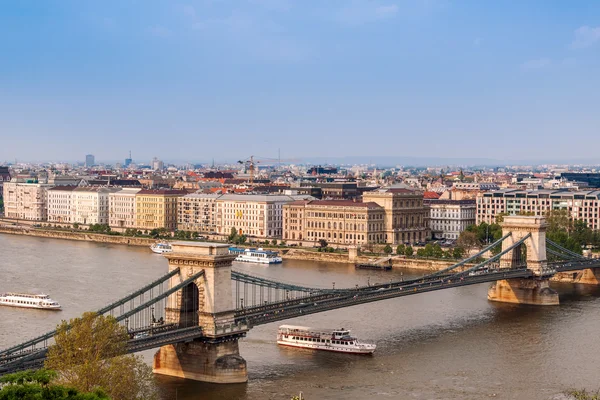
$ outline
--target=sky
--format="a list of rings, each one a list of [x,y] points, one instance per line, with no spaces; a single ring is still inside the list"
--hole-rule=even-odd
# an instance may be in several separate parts
[[[134,160],[148,160],[155,156],[165,160],[204,162],[247,158],[277,158],[279,148],[283,160],[358,156],[373,157],[493,158],[498,160],[600,158],[600,0],[527,0],[513,1],[447,0],[146,0],[23,0],[3,3],[0,12],[0,161],[78,161],[91,152],[98,161],[123,160],[131,149]]]

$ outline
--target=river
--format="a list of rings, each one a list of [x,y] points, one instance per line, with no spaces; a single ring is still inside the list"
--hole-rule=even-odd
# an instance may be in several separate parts
[[[552,285],[561,294],[561,306],[547,308],[490,303],[486,299],[488,283],[366,304],[293,319],[284,323],[322,327],[345,327],[362,340],[375,342],[378,346],[374,356],[357,356],[283,348],[275,344],[277,323],[256,327],[240,343],[241,354],[248,362],[249,383],[234,385],[214,385],[163,377],[157,377],[164,399],[233,400],[287,399],[302,391],[306,400],[339,399],[351,400],[374,399],[563,399],[565,390],[571,388],[599,389],[600,385],[598,362],[600,354],[600,289],[578,285]],[[46,292],[63,305],[63,312],[52,312],[0,307],[0,349],[53,329],[60,320],[78,316],[85,311],[97,309],[167,272],[167,260],[142,248],[0,234],[0,291]],[[356,271],[351,265],[287,260],[279,266],[263,266],[233,263],[236,269],[310,286],[334,285],[340,287],[379,282],[422,274],[418,271]],[[153,352],[145,352],[144,356],[150,363]]]

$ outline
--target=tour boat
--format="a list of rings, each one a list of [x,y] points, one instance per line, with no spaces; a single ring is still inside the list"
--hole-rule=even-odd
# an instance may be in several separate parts
[[[158,254],[169,253],[173,251],[171,246],[167,243],[159,242],[160,243],[155,243],[150,246],[150,248],[153,252]]]
[[[261,248],[255,249],[251,248],[249,249],[230,247],[228,253],[238,255],[236,261],[256,263],[267,264],[282,263],[282,259],[276,251],[265,250]]]
[[[0,305],[27,308],[31,308],[53,310],[60,310],[61,307],[59,303],[54,301],[44,294],[34,294],[12,293],[0,294]]]
[[[280,345],[310,349],[357,354],[372,354],[376,348],[376,344],[361,343],[357,338],[350,336],[350,331],[345,329],[317,329],[308,327],[288,325],[281,325],[278,330],[277,343]]]

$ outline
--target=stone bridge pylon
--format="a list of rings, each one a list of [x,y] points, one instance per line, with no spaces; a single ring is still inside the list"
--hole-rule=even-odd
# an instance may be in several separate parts
[[[545,218],[540,216],[505,216],[502,225],[503,235],[512,233],[502,244],[503,252],[517,242],[529,235],[525,242],[502,256],[500,262],[500,268],[518,268],[526,266],[534,273],[532,278],[508,279],[495,282],[488,291],[488,299],[493,301],[537,305],[559,305],[558,293],[549,287],[549,275],[543,274],[547,267],[546,248],[546,232],[547,226]]]
[[[162,346],[154,356],[153,371],[160,374],[213,383],[239,383],[248,381],[246,362],[239,354],[238,339],[244,336],[248,328],[234,323],[233,300],[231,277],[231,266],[235,256],[229,255],[227,244],[184,242],[172,242],[173,253],[164,254],[169,263],[169,271],[179,268],[181,273],[171,278],[172,286],[203,270],[204,274],[195,281],[169,297],[166,309],[166,323],[178,323],[180,328],[191,328],[197,326],[202,328],[203,337],[189,342]]]

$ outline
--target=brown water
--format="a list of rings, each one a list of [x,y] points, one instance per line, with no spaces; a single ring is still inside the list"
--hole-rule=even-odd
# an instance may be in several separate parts
[[[241,342],[241,353],[248,363],[250,383],[235,385],[212,385],[162,377],[158,378],[164,399],[234,399],[247,400],[286,399],[302,391],[306,399],[487,399],[563,399],[563,391],[569,388],[585,388],[596,391],[600,386],[600,289],[574,285],[554,286],[561,293],[561,306],[546,308],[497,304],[486,301],[487,284],[483,284],[367,304],[294,319],[285,323],[323,327],[347,327],[361,339],[375,342],[378,346],[376,353],[370,357],[282,348],[274,343],[278,323],[256,327]],[[53,329],[59,321],[101,307],[167,272],[166,260],[143,248],[5,235],[0,235],[0,291],[47,292],[64,306],[61,313],[0,307],[0,349]],[[278,266],[234,265],[237,269],[304,285],[342,287],[366,283],[369,276],[372,283],[398,279],[401,272],[357,271],[350,265],[287,261]],[[405,277],[420,273],[404,271]],[[152,352],[143,355],[150,361]]]

